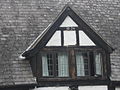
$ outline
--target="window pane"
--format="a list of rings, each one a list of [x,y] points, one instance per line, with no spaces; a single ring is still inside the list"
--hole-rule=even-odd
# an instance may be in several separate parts
[[[81,52],[77,52],[76,57],[77,70],[77,76],[85,76],[84,67],[84,60]]]
[[[61,46],[61,31],[56,31],[49,41],[48,42],[46,46]]]
[[[72,45],[76,45],[76,35],[75,31],[64,31],[64,44],[65,46]]]
[[[95,46],[94,42],[82,31],[79,31],[79,38],[80,42],[79,40],[80,46]]]
[[[53,58],[52,54],[42,54],[42,72],[43,76],[53,76]]]
[[[48,64],[48,63],[46,55],[44,55],[46,54],[42,55],[42,72],[43,76],[49,76],[48,71],[48,66],[47,68]]]
[[[96,67],[95,71],[97,75],[101,75],[102,74],[101,65],[101,59],[102,61],[101,53],[96,53],[95,56],[95,67]]]
[[[57,61],[58,69],[57,67],[58,71],[58,77],[65,77],[69,76],[68,65],[68,56],[66,52],[60,52],[62,53],[58,53],[58,63]]]
[[[77,76],[85,76],[89,75],[89,63],[88,54],[86,53],[81,52],[77,52],[76,54],[76,58],[77,70]]]
[[[59,77],[68,77],[69,76],[69,72],[68,69],[69,71],[68,66],[68,54],[65,52],[61,52],[57,53],[54,53],[50,54],[52,53],[42,54],[42,75],[45,76],[55,76],[55,75]]]

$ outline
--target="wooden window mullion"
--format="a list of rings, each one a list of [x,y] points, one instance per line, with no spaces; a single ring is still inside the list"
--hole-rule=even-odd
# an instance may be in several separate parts
[[[94,57],[95,52],[90,52],[89,56],[90,58],[90,75],[93,76],[94,76],[95,72],[95,60],[94,59],[95,55]]]
[[[76,77],[76,70],[75,65],[76,67],[75,58],[75,53],[74,49],[71,49],[70,52],[70,69],[69,67],[70,71],[70,75],[72,79],[75,79]]]
[[[87,71],[88,69],[88,74],[90,77],[90,62],[89,51],[85,52],[87,53],[87,58],[88,62],[87,65],[88,63],[87,67],[88,65]],[[86,75],[86,74],[85,73],[85,75]]]
[[[56,77],[56,63],[55,52],[52,52],[53,62],[53,76]]]

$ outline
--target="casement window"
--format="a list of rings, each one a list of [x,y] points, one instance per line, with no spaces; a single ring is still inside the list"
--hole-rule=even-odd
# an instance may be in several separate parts
[[[90,54],[86,52],[77,52],[76,55],[76,60],[77,72],[77,76],[89,76],[90,74],[90,69],[89,71],[90,67],[90,60],[88,55]]]
[[[77,51],[76,54],[76,62],[77,72],[77,76],[91,76],[100,75],[101,77],[102,73],[102,57],[100,52],[86,51],[80,52],[82,51]]]
[[[54,48],[48,48],[50,49],[46,48],[45,50],[41,51],[42,67],[42,77],[70,77],[71,73],[70,72],[71,67],[74,67],[76,70],[75,74],[76,72],[76,77],[91,76],[102,76],[103,73],[102,68],[103,68],[102,65],[103,58],[102,53],[100,50],[96,50],[92,49],[88,50],[83,50],[83,47],[81,51],[81,49],[76,50],[76,48],[67,48],[67,51],[65,47],[64,50],[61,46],[61,49],[57,48],[56,49]],[[71,64],[72,60],[76,61],[75,62],[75,65]],[[75,52],[71,54],[71,51]],[[72,59],[73,58],[75,59]],[[74,66],[71,66],[72,65]]]
[[[109,72],[108,67],[110,67],[110,63],[109,56],[113,49],[104,39],[95,32],[93,28],[88,24],[68,6],[61,12],[54,22],[43,31],[33,43],[23,54],[22,56],[32,59],[31,62],[32,69],[34,73],[34,76],[38,76],[39,82],[46,80],[46,82],[50,80],[58,80],[63,81],[67,79],[68,80],[73,81],[71,80],[82,79],[86,80],[89,79],[99,79],[103,80],[107,79],[107,76],[110,75],[110,70]]]
[[[42,76],[45,77],[68,77],[69,76],[69,72],[68,69],[69,71],[68,67],[69,69],[68,65],[69,67],[68,60],[68,56],[67,52],[48,52],[46,53],[42,53]]]

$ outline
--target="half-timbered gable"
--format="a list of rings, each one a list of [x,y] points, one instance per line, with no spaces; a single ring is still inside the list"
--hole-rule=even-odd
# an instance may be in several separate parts
[[[88,24],[85,21],[81,16],[77,15],[77,13],[73,11],[69,5],[66,5],[59,15],[58,16],[51,25],[46,28],[42,34],[38,36],[38,37],[22,55],[24,57],[30,60],[33,72],[36,77],[38,82],[38,86],[70,86],[91,85],[104,85],[108,86],[109,84],[110,68],[110,53],[112,53],[113,49],[98,33],[96,33],[94,29]]]
[[[0,90],[89,90],[119,90],[120,88],[120,34],[120,0],[0,0]]]

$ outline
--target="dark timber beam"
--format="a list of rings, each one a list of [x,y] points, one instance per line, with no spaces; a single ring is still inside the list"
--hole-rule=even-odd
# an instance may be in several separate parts
[[[69,86],[70,90],[78,90],[78,86]]]

